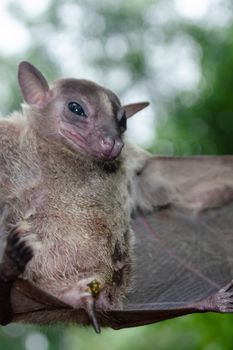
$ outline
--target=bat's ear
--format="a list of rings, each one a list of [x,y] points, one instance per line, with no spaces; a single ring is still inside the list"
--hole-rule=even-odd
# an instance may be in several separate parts
[[[44,107],[48,103],[51,98],[52,93],[46,80],[40,71],[28,62],[24,61],[19,64],[18,73],[18,79],[22,94],[25,101],[30,105],[34,105],[38,107]]]
[[[136,113],[145,108],[149,105],[149,102],[138,102],[140,103],[127,104],[129,105],[122,106],[122,108],[125,112],[126,113],[126,117],[129,118],[135,114]]]

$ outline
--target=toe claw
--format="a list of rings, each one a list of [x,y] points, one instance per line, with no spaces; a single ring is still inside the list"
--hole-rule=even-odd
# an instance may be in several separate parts
[[[7,272],[5,278],[11,280],[16,278],[19,274],[23,273],[28,262],[32,259],[33,255],[33,250],[28,244],[22,232],[22,236],[20,229],[17,225],[9,233],[7,239],[7,243],[5,251],[3,260],[7,268]]]
[[[214,294],[211,295],[197,303],[199,309],[203,311],[211,311],[225,313],[232,313],[233,311],[233,280]]]
[[[94,329],[97,334],[100,334],[101,330],[99,323],[97,319],[95,304],[95,302],[94,302],[90,304],[87,304],[87,311],[91,321],[92,325]]]
[[[231,280],[231,282],[226,285],[223,289],[224,292],[228,292],[231,291],[232,287],[233,289],[233,280]]]

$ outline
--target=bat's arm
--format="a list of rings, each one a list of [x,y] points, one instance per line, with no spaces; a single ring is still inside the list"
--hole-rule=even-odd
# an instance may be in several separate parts
[[[228,285],[216,292],[200,300],[192,302],[156,303],[143,305],[137,304],[125,305],[122,310],[115,310],[103,313],[98,313],[98,319],[101,325],[117,329],[145,325],[173,318],[184,315],[195,313],[213,312],[224,313],[233,313],[233,282],[231,281]],[[56,321],[70,321],[79,323],[80,310],[76,311],[52,296],[32,285],[29,281],[21,280],[17,280],[13,285],[11,296],[12,305],[13,305],[12,313],[14,321],[27,321],[32,320],[35,324],[37,318],[45,314],[50,318],[48,315],[59,312],[59,319],[56,318]],[[0,301],[5,305],[8,296],[1,292],[0,295]],[[10,289],[6,289],[7,283],[0,281],[0,285],[5,291]],[[7,319],[7,323],[12,320]]]
[[[224,313],[233,313],[233,280],[228,285],[221,289],[217,292],[201,300],[191,303],[178,303],[181,304],[174,307],[169,308],[168,304],[164,303],[153,304],[154,309],[156,306],[156,309],[141,310],[133,309],[118,311],[113,311],[109,313],[107,319],[108,325],[115,329],[119,329],[127,327],[131,327],[145,325],[173,318],[184,315],[195,313],[213,312]]]
[[[137,196],[136,201],[139,208],[143,210],[165,207],[169,205],[197,212],[212,208],[218,208],[232,201],[233,201],[233,181],[232,177],[233,165],[233,156],[213,157],[209,156],[187,157],[165,157],[153,156],[148,158],[143,167],[138,173],[135,183]]]
[[[155,310],[141,310],[117,311],[113,311],[109,313],[107,322],[109,326],[110,326],[114,329],[119,329],[146,325],[177,317],[180,316],[198,312],[200,312],[195,305],[192,304],[184,306],[170,309],[163,309],[163,305],[161,305],[161,309]]]

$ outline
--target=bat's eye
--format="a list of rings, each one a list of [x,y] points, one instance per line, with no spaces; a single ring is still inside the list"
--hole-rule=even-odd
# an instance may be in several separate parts
[[[120,127],[123,133],[126,129],[127,127],[127,120],[125,112],[122,117],[119,122],[118,121]]]
[[[80,104],[79,104],[76,102],[70,102],[68,105],[68,107],[71,112],[76,114],[80,116],[86,117],[86,115],[83,109]]]

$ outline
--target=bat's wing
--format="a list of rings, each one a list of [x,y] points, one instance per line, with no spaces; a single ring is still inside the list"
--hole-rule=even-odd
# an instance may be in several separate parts
[[[231,290],[231,285],[219,293],[217,293],[233,279],[233,156],[223,157],[167,158],[153,157],[140,175],[141,179],[140,190],[141,196],[147,196],[153,203],[153,211],[147,214],[140,210],[133,221],[133,227],[136,234],[135,257],[134,286],[125,303],[123,311],[113,313],[111,321],[114,328],[119,328],[146,324],[193,312],[210,311],[231,312],[231,302],[233,302],[226,293]]]
[[[232,312],[232,284],[226,286],[233,277],[233,156],[221,157],[167,158],[157,157],[152,157],[137,175],[138,211],[132,223],[136,236],[135,249],[134,284],[132,289],[125,301],[123,310],[98,315],[99,319],[102,324],[116,328],[121,328],[146,324],[193,312],[213,311],[224,312]],[[24,320],[29,314],[52,313],[54,309],[62,309],[63,305],[43,292],[38,293],[24,281],[18,281],[12,294],[13,308],[15,315],[15,320]],[[60,313],[60,319],[67,315],[65,310]]]

